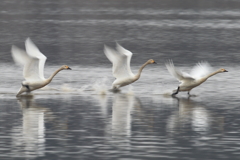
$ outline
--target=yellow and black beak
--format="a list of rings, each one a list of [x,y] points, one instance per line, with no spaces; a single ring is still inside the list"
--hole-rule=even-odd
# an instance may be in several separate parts
[[[229,72],[226,70],[224,70],[224,72]]]
[[[69,66],[67,69],[68,70],[72,70]]]

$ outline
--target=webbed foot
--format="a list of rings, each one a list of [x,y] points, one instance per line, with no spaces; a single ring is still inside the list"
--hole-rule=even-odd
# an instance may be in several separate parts
[[[188,96],[191,97],[196,97],[196,95],[192,95],[191,96],[190,91],[188,91]]]
[[[197,95],[190,95],[189,93],[189,97],[197,97]]]
[[[176,96],[174,95],[178,94],[180,88],[179,85],[176,91],[177,92],[172,93],[172,96]]]
[[[109,89],[110,92],[117,93],[121,91],[121,90],[117,88],[112,88],[114,89]]]

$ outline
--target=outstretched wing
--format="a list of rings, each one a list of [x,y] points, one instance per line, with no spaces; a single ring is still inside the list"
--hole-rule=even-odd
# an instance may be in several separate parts
[[[39,62],[34,62],[32,61],[31,67],[38,68],[37,72],[39,76],[40,79],[44,79],[44,67],[46,59],[47,59],[46,56],[41,53],[37,47],[32,41],[30,38],[27,38],[25,42],[26,51],[29,56],[33,58],[31,59],[37,59],[38,61]],[[37,63],[39,64],[36,64]],[[35,66],[36,65],[38,66]]]
[[[129,51],[125,49],[117,43],[117,47],[115,48],[118,50],[115,50],[105,45],[104,48],[104,52],[108,59],[112,62],[113,66],[112,68],[113,76],[118,79],[125,78],[132,76],[134,76],[130,68],[130,63],[132,55],[133,54]]]
[[[31,59],[24,50],[21,49],[14,45],[13,44],[11,49],[12,57],[15,63],[19,65],[22,65],[23,66],[31,60]]]
[[[182,72],[175,68],[175,67],[172,61],[169,61],[169,62],[165,64],[170,74],[180,81],[181,82],[190,80],[194,80],[194,78],[188,74],[184,72]]]
[[[190,73],[190,75],[196,79],[198,79],[206,76],[211,73],[212,69],[212,68],[208,62],[200,62],[196,64],[193,68]]]
[[[16,46],[13,45],[11,50],[13,59],[17,65],[18,64],[24,66],[23,71],[23,77],[28,81],[35,80],[39,80],[40,78],[38,72],[38,68],[39,60],[35,58],[30,57],[25,51],[21,49]]]

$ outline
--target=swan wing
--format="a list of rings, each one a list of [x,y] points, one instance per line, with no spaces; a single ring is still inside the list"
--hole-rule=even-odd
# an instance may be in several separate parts
[[[196,80],[193,78],[193,77],[188,74],[184,72],[182,72],[175,68],[175,67],[172,61],[169,61],[169,62],[165,64],[170,74],[175,77],[175,78],[181,82],[186,81]]]
[[[40,79],[45,79],[44,76],[44,67],[46,59],[47,59],[46,56],[41,53],[37,47],[32,41],[30,38],[27,38],[25,42],[26,51],[28,55],[34,59],[35,61],[30,64],[32,68],[38,69],[36,70],[35,70],[38,75]],[[36,61],[37,58],[38,62]],[[37,66],[34,66],[35,65]]]
[[[21,49],[14,45],[13,44],[11,49],[12,57],[15,63],[19,65],[22,65],[23,66],[31,60],[31,59],[24,50]]]
[[[130,64],[132,56],[133,55],[132,52],[131,52],[128,50],[127,50],[120,45],[121,44],[116,43],[116,48],[119,53],[124,55],[125,57],[126,55],[126,65],[125,63],[126,69],[129,75],[133,75],[132,70],[131,72]]]
[[[29,56],[25,51],[21,49],[16,46],[13,45],[11,50],[13,59],[17,65],[18,64],[24,66],[23,73],[23,77],[28,81],[35,80],[39,80],[40,78],[38,73],[39,67],[38,69],[39,60],[35,58]]]
[[[190,75],[196,79],[198,79],[206,76],[211,73],[212,69],[211,65],[207,62],[200,62],[196,64],[193,68],[190,73]]]
[[[111,61],[113,65],[112,70],[113,76],[118,79],[122,78],[126,78],[132,76],[133,76],[133,74],[130,68],[130,63],[132,55],[132,53],[124,48],[118,44],[117,45],[116,50],[113,49],[105,45],[104,48],[104,52],[107,58]]]

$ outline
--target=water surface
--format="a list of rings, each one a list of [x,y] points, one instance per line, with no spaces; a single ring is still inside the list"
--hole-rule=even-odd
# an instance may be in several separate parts
[[[123,0],[113,1],[44,1],[9,1],[3,0],[1,4],[0,19],[1,33],[0,46],[0,66],[1,70],[0,97],[0,159],[185,159],[238,159],[240,151],[240,120],[238,115],[239,111],[239,79],[240,75],[239,56],[240,5],[238,1],[209,0],[191,1],[186,0],[179,2],[170,0],[150,1]],[[29,36],[48,58],[45,67],[45,77],[49,76],[63,64],[69,65],[73,70],[61,71],[47,87],[33,92],[33,95],[17,99],[15,96],[21,85],[22,78],[22,68],[14,64],[10,52],[12,43],[24,49],[24,40]],[[131,67],[136,74],[139,67],[151,57],[159,64],[155,65],[149,65],[144,69],[140,79],[132,85],[124,87],[120,93],[114,94],[108,91],[114,79],[111,72],[111,65],[103,53],[103,44],[114,46],[116,41],[133,52]],[[229,73],[222,73],[212,77],[199,87],[190,92],[196,96],[188,97],[186,92],[180,93],[176,98],[168,95],[180,84],[168,73],[164,63],[169,59],[173,59],[175,64],[180,70],[188,72],[199,61],[208,61],[212,66],[214,71],[220,68],[228,69]]]

